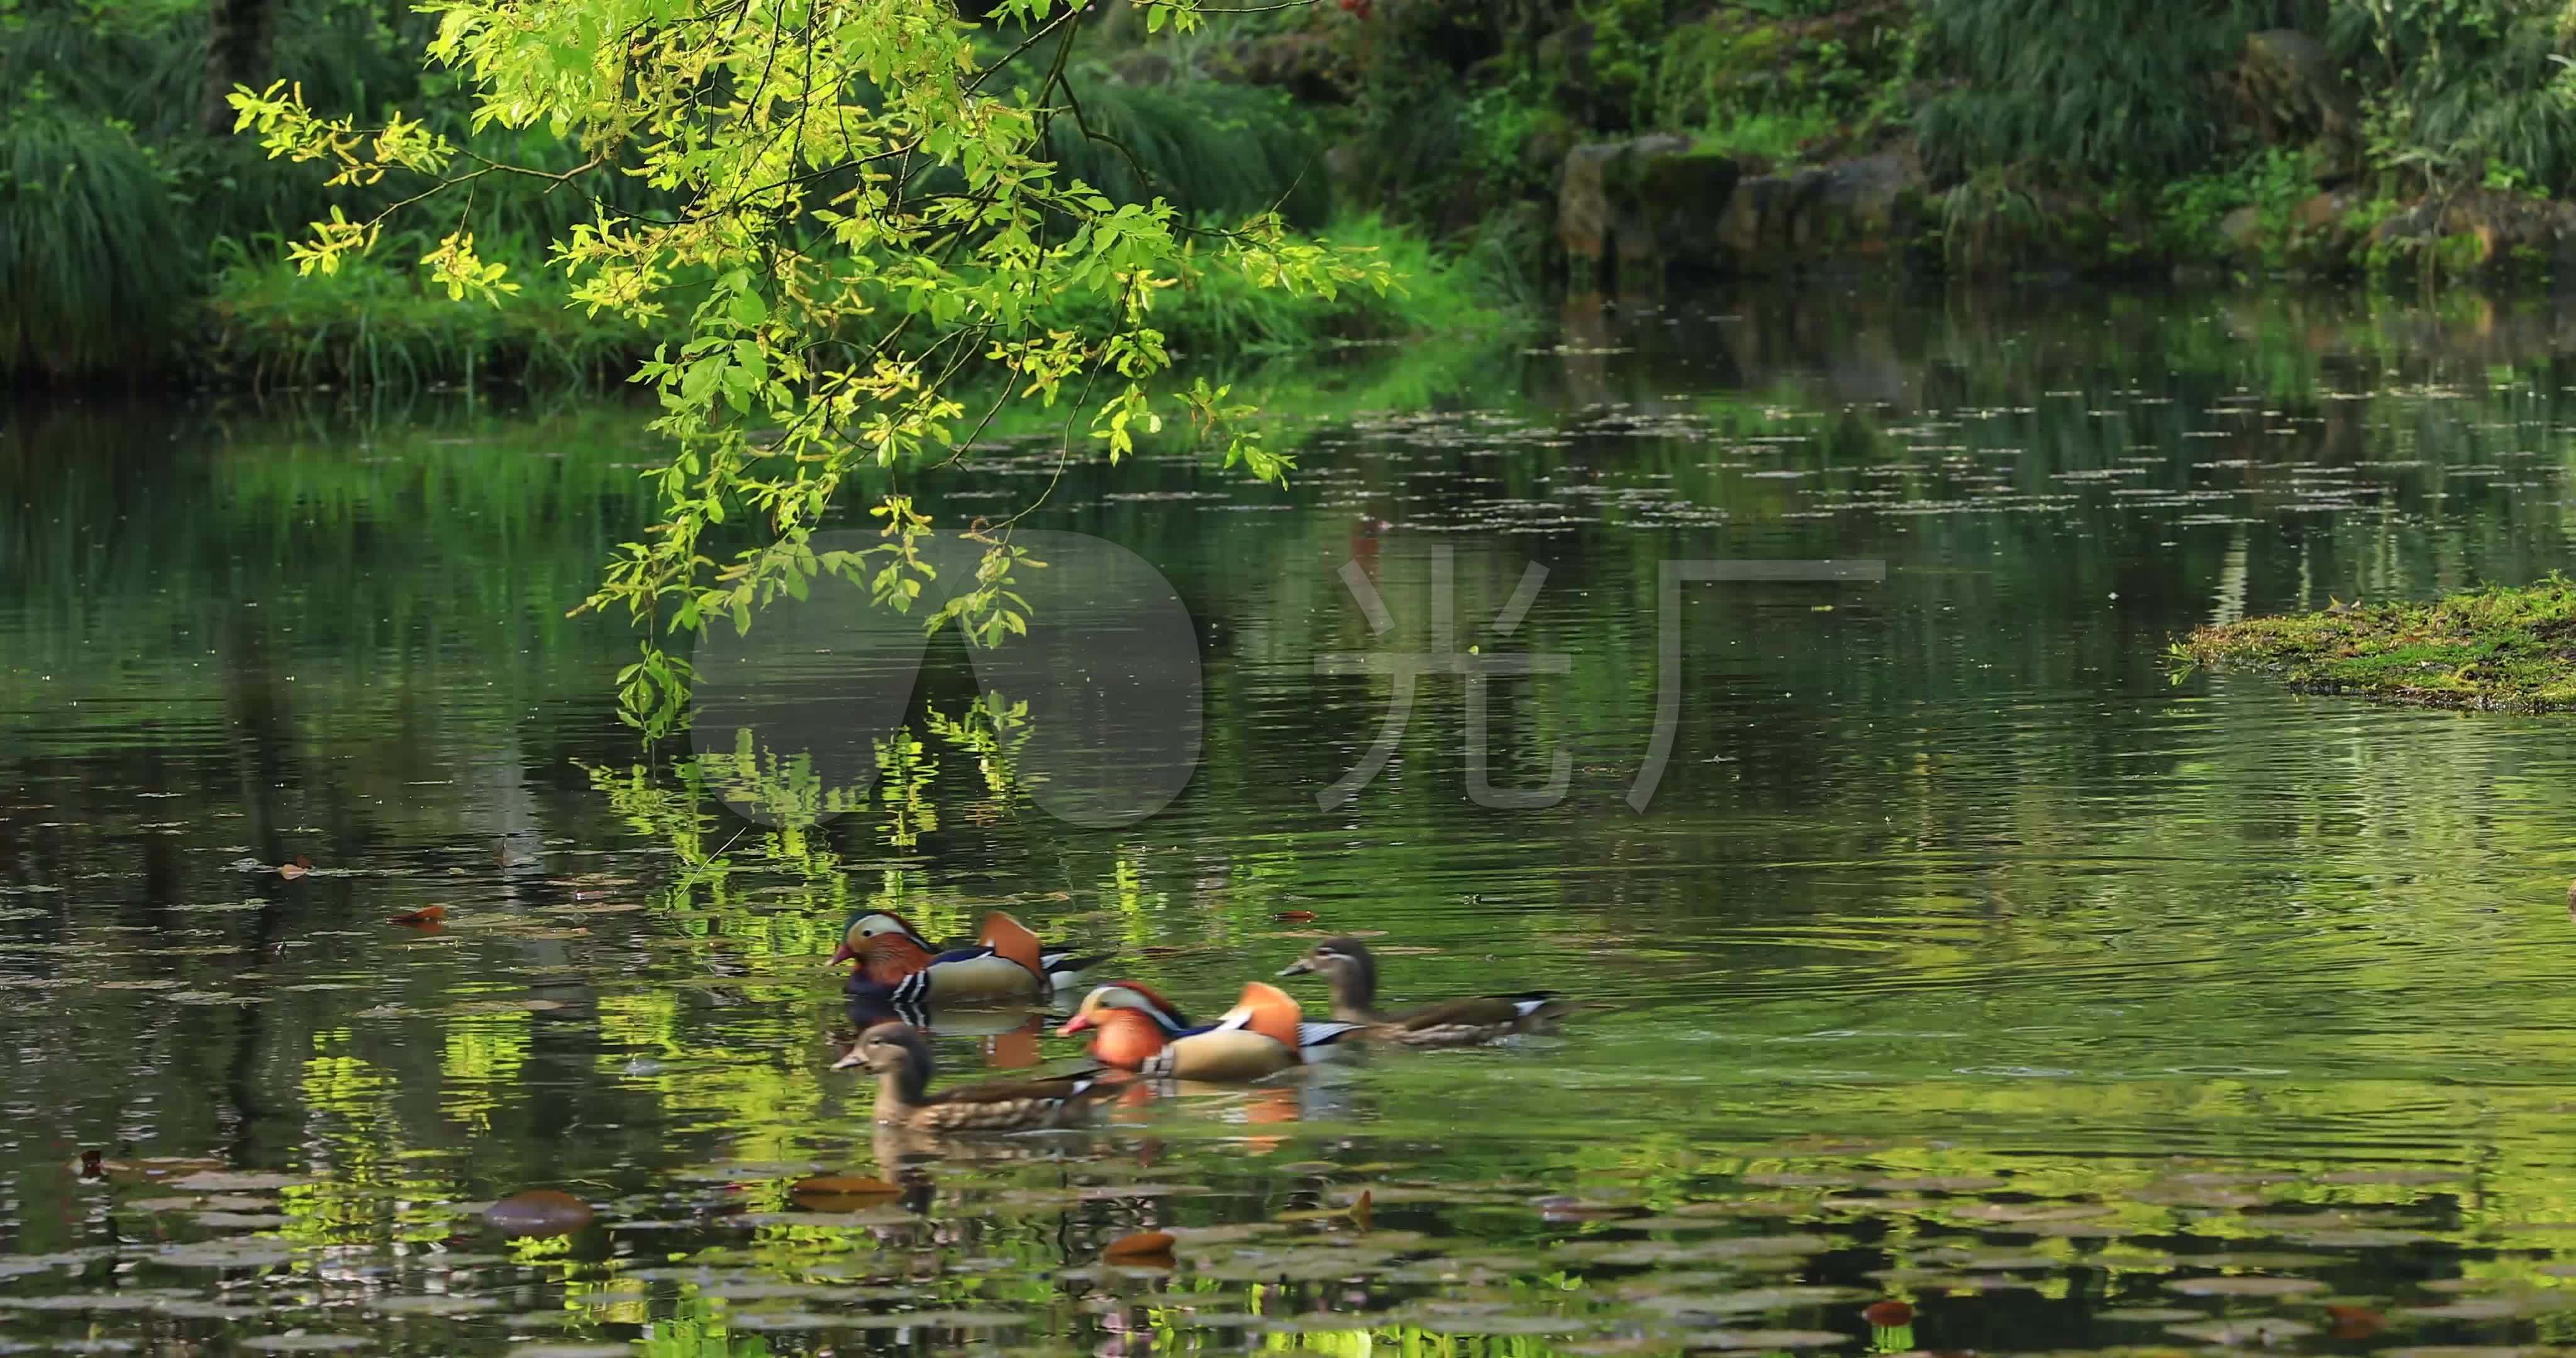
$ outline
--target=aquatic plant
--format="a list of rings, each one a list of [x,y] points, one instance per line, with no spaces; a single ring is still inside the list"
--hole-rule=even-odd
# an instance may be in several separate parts
[[[2295,687],[2434,706],[2549,712],[2576,707],[2576,592],[2576,581],[2555,573],[2527,587],[2490,586],[2423,603],[2342,604],[2311,613],[2246,619],[2202,628],[2173,647],[2176,659],[2195,664],[2238,665],[2279,672]]]

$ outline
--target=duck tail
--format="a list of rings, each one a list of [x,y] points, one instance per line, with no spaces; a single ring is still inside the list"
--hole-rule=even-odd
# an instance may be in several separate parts
[[[1572,1012],[1572,1005],[1552,992],[1534,991],[1508,997],[1519,1011],[1522,1020],[1553,1020],[1563,1018]]]
[[[1052,986],[1070,986],[1084,972],[1114,960],[1116,955],[1112,952],[1079,957],[1070,949],[1046,952],[1042,957],[1040,970]]]

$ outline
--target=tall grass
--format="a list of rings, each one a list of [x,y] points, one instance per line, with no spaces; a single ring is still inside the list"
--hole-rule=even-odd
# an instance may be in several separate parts
[[[1372,215],[1337,218],[1315,237],[1336,246],[1374,249],[1401,282],[1384,295],[1366,287],[1345,287],[1330,297],[1260,287],[1237,270],[1219,266],[1196,267],[1158,297],[1150,320],[1180,357],[1192,360],[1235,354],[1262,356],[1313,354],[1347,344],[1438,335],[1504,334],[1519,323],[1533,285],[1513,267],[1514,252],[1500,248],[1442,251],[1416,233]],[[1060,304],[1052,324],[1100,324],[1106,319],[1106,305],[1087,300]]]
[[[2250,31],[2292,25],[2312,6],[2289,0],[1922,0],[1936,62],[1965,76],[1960,86],[1927,103],[1918,127],[1928,169],[1941,179],[1957,178],[1973,168],[2027,163],[2104,178],[2170,176],[2204,170],[2219,148],[2221,106],[2214,97],[2216,77],[2233,65]]]
[[[2441,188],[2484,178],[2556,194],[2576,188],[2576,93],[2561,55],[2569,41],[2567,10],[2558,0],[2449,0],[2442,4],[2345,3],[2335,5],[2329,40],[2369,92],[2366,125],[2372,159],[2409,175],[2418,187]]]
[[[568,307],[561,275],[522,264],[512,267],[524,290],[497,306],[459,302],[422,290],[414,274],[391,261],[418,255],[428,242],[408,237],[391,239],[332,275],[302,276],[276,260],[274,249],[227,245],[221,252],[229,261],[206,308],[206,331],[196,358],[213,377],[258,389],[344,387],[396,390],[446,386],[540,386],[556,388],[606,388],[623,382],[655,343],[676,338]]]
[[[1330,213],[1329,181],[1319,161],[1320,147],[1284,94],[1248,86],[1206,82],[1164,87],[1077,81],[1074,94],[1082,117],[1060,114],[1049,124],[1047,153],[1063,176],[1082,180],[1118,202],[1142,202],[1161,195],[1186,213],[1238,215],[1278,207],[1293,225],[1319,225]]]
[[[60,377],[154,357],[197,284],[196,272],[181,245],[165,175],[126,130],[98,120],[36,107],[0,114],[0,371]]]

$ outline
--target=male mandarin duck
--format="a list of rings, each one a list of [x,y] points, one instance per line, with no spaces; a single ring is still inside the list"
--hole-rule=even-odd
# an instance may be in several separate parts
[[[1312,972],[1323,975],[1331,985],[1334,1019],[1361,1026],[1364,1037],[1416,1046],[1469,1045],[1542,1028],[1571,1009],[1550,992],[1538,991],[1446,1001],[1404,1014],[1390,1015],[1375,1010],[1376,964],[1370,951],[1356,938],[1336,938],[1316,944],[1306,955],[1279,972],[1282,977]]]
[[[877,1122],[928,1131],[1010,1131],[1063,1126],[1088,1110],[1089,1106],[1118,1088],[1095,1071],[1032,1080],[984,1082],[928,1092],[934,1065],[929,1045],[919,1030],[898,1021],[869,1027],[833,1069],[863,1066],[878,1076]]]
[[[1320,1049],[1360,1027],[1354,1023],[1306,1023],[1294,998],[1260,981],[1246,985],[1236,1005],[1214,1024],[1193,1026],[1179,1010],[1146,987],[1129,981],[1093,989],[1075,1015],[1057,1031],[1061,1037],[1093,1031],[1092,1055],[1106,1065],[1159,1078],[1218,1081],[1255,1079],[1317,1058]]]
[[[831,964],[857,960],[850,984],[852,991],[876,990],[892,1003],[961,1005],[1037,1001],[1108,957],[1077,957],[1072,950],[1044,950],[1035,935],[1004,912],[987,914],[978,944],[942,950],[934,947],[908,920],[890,911],[862,910],[849,916],[841,944],[832,955]]]

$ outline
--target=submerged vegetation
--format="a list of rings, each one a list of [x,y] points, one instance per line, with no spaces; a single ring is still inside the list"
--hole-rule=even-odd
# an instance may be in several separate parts
[[[2179,656],[2200,664],[2245,666],[2279,673],[2302,689],[2423,705],[2511,711],[2576,710],[2576,581],[2555,573],[2526,588],[2496,586],[2455,594],[2428,603],[2334,604],[2325,610],[2288,616],[2255,618],[2201,628],[2175,648]]]

